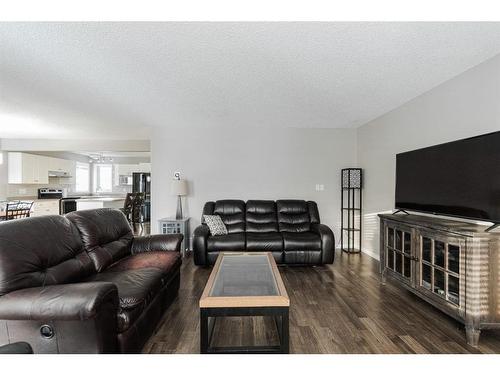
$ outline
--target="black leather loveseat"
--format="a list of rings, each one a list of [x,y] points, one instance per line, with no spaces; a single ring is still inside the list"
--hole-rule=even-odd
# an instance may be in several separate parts
[[[334,260],[335,241],[333,233],[329,227],[321,223],[316,203],[311,201],[295,200],[280,200],[276,201],[262,200],[250,200],[246,202],[239,200],[219,200],[215,202],[206,202],[203,211],[203,215],[219,215],[227,228],[228,234],[224,235],[212,236],[202,216],[202,224],[195,229],[193,242],[194,262],[198,265],[213,265],[220,251],[230,251],[255,252],[260,251],[271,252],[277,263],[296,264],[331,264]]]
[[[113,209],[98,209],[73,212],[65,216],[46,216],[14,220],[0,223],[0,345],[22,341],[28,342],[36,353],[94,353],[139,352],[146,341],[154,331],[164,312],[177,294],[179,289],[181,259],[179,251],[183,235],[160,235],[135,237],[123,213]]]

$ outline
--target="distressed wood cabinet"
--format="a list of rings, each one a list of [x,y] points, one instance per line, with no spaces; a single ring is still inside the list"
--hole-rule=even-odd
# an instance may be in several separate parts
[[[500,288],[498,275],[500,271],[500,234],[484,232],[485,226],[469,223],[416,215],[392,215],[380,214],[380,270],[383,283],[390,278],[437,308],[461,322],[465,325],[467,344],[477,347],[481,329],[500,328]]]

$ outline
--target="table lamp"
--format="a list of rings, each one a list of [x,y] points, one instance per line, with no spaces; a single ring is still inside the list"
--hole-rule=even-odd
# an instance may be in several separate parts
[[[179,178],[174,179],[171,184],[171,191],[172,195],[177,195],[178,199],[177,204],[176,219],[181,219],[183,218],[181,197],[187,195],[188,191],[187,182],[186,180],[183,180]]]

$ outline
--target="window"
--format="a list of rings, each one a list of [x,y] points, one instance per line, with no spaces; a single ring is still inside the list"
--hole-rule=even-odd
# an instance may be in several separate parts
[[[96,193],[107,193],[112,192],[112,165],[98,164],[100,165],[95,165],[95,174],[96,180],[95,178]]]
[[[89,164],[87,163],[83,163],[77,162],[76,164],[75,183],[76,187],[75,185],[76,192],[89,192],[89,182],[90,184],[89,178],[90,174],[89,173]]]

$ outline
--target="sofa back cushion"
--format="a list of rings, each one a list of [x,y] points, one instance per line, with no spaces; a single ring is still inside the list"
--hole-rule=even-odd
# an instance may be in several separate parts
[[[229,234],[234,233],[238,233],[245,232],[245,202],[240,200],[220,200],[215,202],[214,209],[212,214],[219,215],[226,226],[227,230]]]
[[[280,232],[305,232],[309,231],[311,222],[309,212],[309,208],[307,202],[302,200],[278,200],[276,203],[277,207],[278,221]]]
[[[91,260],[85,251],[77,229],[69,220],[61,216],[44,216],[13,220],[0,223],[0,296],[15,290],[48,285],[76,282],[89,276],[95,271]]]
[[[131,246],[133,239],[133,235],[132,230],[125,216],[120,210],[107,208],[102,209],[84,210],[71,212],[65,216],[76,225],[79,231],[84,245],[84,249],[92,260],[97,272],[101,272],[113,263],[131,253]]]
[[[277,217],[276,204],[274,201],[264,200],[249,200],[246,204],[246,232],[260,233],[277,232],[278,230],[278,221]]]

